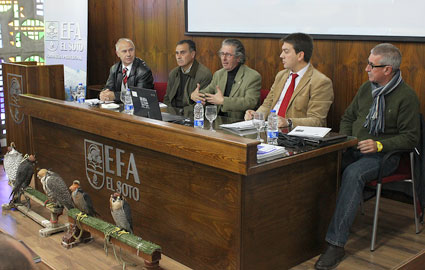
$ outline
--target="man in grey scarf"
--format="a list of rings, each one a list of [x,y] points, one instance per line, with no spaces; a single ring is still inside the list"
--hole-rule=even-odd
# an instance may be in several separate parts
[[[338,195],[336,208],[327,232],[326,239],[328,247],[315,264],[315,269],[334,269],[345,256],[344,247],[349,237],[349,230],[355,218],[357,209],[362,199],[363,190],[366,183],[377,178],[381,161],[385,153],[393,150],[404,149],[412,149],[418,145],[420,132],[419,111],[419,101],[414,90],[403,81],[400,70],[401,56],[400,50],[391,44],[385,43],[373,47],[365,70],[368,74],[370,80],[362,85],[341,119],[340,128],[340,133],[357,137],[359,142],[356,149],[350,149],[344,153],[342,165],[343,171],[341,187]],[[383,169],[384,175],[388,175],[394,172],[398,166],[400,156],[392,156]]]

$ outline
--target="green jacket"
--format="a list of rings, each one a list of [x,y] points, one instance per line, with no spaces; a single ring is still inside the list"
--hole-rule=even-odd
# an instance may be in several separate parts
[[[184,87],[183,105],[185,111],[193,111],[194,102],[190,98],[191,93],[196,89],[198,82],[201,89],[205,87],[210,83],[212,78],[212,74],[210,70],[195,59],[192,65],[190,72],[188,73],[189,77]],[[166,93],[163,101],[166,105],[171,106],[171,102],[175,97],[178,91],[180,84],[180,76],[179,72],[180,68],[179,66],[172,70],[169,74]]]
[[[372,95],[371,82],[366,82],[360,88],[352,102],[346,110],[341,120],[340,127],[340,133],[357,137],[359,141],[370,139],[381,142],[383,146],[383,152],[388,152],[393,150],[410,149],[416,147],[419,141],[420,132],[419,111],[419,101],[415,92],[407,84],[403,82],[392,92],[385,96],[385,132],[376,136],[369,134],[368,129],[363,126],[373,101]]]
[[[259,105],[260,100],[261,76],[258,72],[245,65],[241,65],[237,73],[230,93],[228,97],[224,97],[224,101],[222,105],[218,106],[218,112],[222,111],[227,113],[229,117],[237,119],[244,119],[245,111],[249,109],[256,109]],[[227,79],[227,71],[223,68],[214,73],[211,83],[205,88],[199,91],[205,93],[215,93],[218,85],[224,95]]]

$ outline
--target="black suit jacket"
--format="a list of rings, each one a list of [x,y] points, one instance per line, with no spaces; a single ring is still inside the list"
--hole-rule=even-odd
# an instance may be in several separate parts
[[[141,87],[149,89],[153,89],[153,78],[152,73],[150,69],[145,62],[141,59],[136,57],[133,63],[127,82],[127,86],[132,86]],[[115,92],[115,100],[116,102],[120,101],[120,95],[123,76],[122,71],[122,65],[121,61],[111,67],[109,76],[104,89],[109,89]]]

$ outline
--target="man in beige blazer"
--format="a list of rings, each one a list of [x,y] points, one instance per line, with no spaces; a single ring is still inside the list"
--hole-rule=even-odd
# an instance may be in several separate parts
[[[246,110],[259,107],[261,83],[261,75],[256,71],[244,65],[245,59],[245,49],[242,43],[236,39],[227,39],[222,42],[222,46],[219,52],[223,68],[214,73],[211,83],[205,88],[201,90],[199,86],[192,92],[191,99],[195,102],[200,99],[205,105],[205,102],[217,105],[219,115],[221,115],[237,119],[243,119]]]
[[[264,113],[266,117],[273,108],[279,116],[278,125],[281,128],[285,127],[306,126],[326,126],[326,120],[328,112],[334,98],[332,83],[330,79],[316,69],[309,63],[313,50],[313,40],[309,35],[302,33],[294,33],[283,38],[282,52],[280,56],[285,68],[277,74],[275,80],[267,97],[257,111]],[[245,120],[252,119],[254,110],[247,110],[245,114]],[[288,92],[287,106],[280,107],[284,104],[285,96]],[[295,84],[292,89],[293,93],[290,95],[291,84]]]

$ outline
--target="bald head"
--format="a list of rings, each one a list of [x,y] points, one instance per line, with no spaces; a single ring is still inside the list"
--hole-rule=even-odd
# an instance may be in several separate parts
[[[35,265],[32,258],[31,254],[27,248],[22,244],[11,236],[4,234],[0,234],[0,270],[31,270],[36,269]]]

